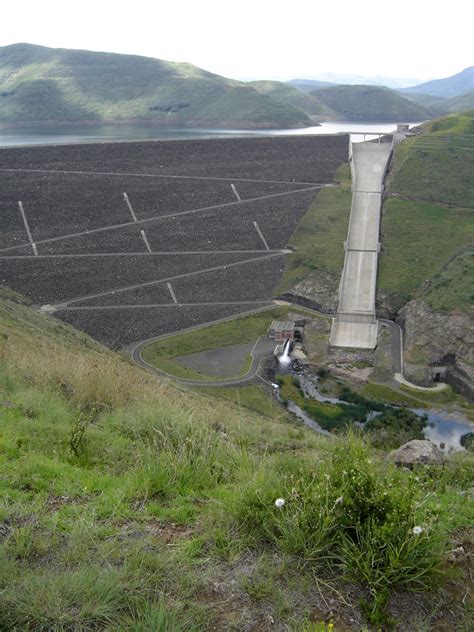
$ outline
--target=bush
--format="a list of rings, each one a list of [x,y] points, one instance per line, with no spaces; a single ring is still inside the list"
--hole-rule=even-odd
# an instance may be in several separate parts
[[[386,600],[384,596],[394,586],[420,591],[429,588],[439,574],[441,557],[441,542],[437,535],[423,524],[423,515],[418,508],[422,505],[419,488],[411,473],[400,471],[393,467],[385,468],[370,459],[370,447],[359,437],[350,432],[347,439],[338,443],[333,449],[327,462],[318,464],[293,457],[287,457],[263,466],[238,499],[233,499],[226,507],[243,536],[255,544],[275,546],[278,550],[297,556],[301,564],[324,565],[339,569],[343,576],[360,582],[368,588],[372,600],[366,606],[374,617],[382,617]],[[279,507],[274,504],[277,496],[285,500],[284,505]],[[412,530],[422,523],[420,534]]]

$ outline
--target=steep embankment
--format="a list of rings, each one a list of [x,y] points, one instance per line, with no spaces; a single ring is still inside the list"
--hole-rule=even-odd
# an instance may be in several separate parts
[[[286,419],[283,412],[267,404],[263,416],[223,399],[215,399],[153,378],[76,330],[28,308],[19,298],[3,292],[0,301],[1,398],[0,403],[0,629],[5,630],[172,630],[178,632],[204,632],[209,630],[310,629],[325,619],[329,602],[336,627],[353,632],[364,629],[364,617],[378,624],[397,618],[400,632],[413,631],[413,620],[433,630],[441,616],[448,629],[468,629],[468,614],[462,602],[468,581],[468,555],[469,535],[473,457],[468,452],[449,458],[445,466],[414,473],[388,465],[382,455],[351,435],[337,440],[320,436]],[[444,579],[447,565],[458,568],[457,581]],[[377,566],[366,565],[364,560],[376,558]],[[444,592],[435,590],[440,576]]]
[[[245,84],[208,72],[190,64],[165,61],[137,56],[64,49],[54,49],[27,44],[15,44],[0,48],[0,124],[82,122],[131,122],[142,121],[168,127],[198,126],[203,127],[303,127],[311,124],[311,120],[301,109],[274,99]]]
[[[406,372],[412,379],[427,382],[431,375],[430,365],[448,365],[453,382],[459,385],[474,383],[474,192],[472,184],[472,173],[474,169],[474,111],[448,116],[425,126],[421,135],[406,141],[396,149],[387,186],[382,225],[382,249],[378,287],[378,298],[381,311],[393,316],[398,314],[405,328],[406,358]]]

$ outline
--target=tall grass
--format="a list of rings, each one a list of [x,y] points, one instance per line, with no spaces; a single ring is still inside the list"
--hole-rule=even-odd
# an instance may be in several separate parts
[[[297,556],[300,564],[334,569],[338,568],[342,576],[365,585],[371,597],[367,610],[375,619],[382,616],[389,590],[396,587],[418,591],[431,589],[440,577],[443,546],[442,538],[434,525],[427,523],[428,515],[423,509],[425,499],[413,475],[374,461],[369,446],[358,436],[350,433],[346,440],[335,445],[327,459],[320,463],[293,457],[284,457],[263,465],[246,485],[238,499],[229,495],[223,497],[224,512],[231,517],[233,528],[238,530],[250,545],[272,545],[280,551]],[[274,504],[278,496],[286,502],[280,508]]]

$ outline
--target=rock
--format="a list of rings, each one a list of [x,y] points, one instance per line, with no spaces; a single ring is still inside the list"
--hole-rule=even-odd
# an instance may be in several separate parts
[[[470,313],[458,310],[444,311],[436,311],[423,299],[409,301],[399,313],[399,317],[403,324],[405,357],[404,374],[407,379],[426,386],[430,384],[432,379],[430,366],[447,366],[447,381],[451,383],[469,399],[474,399],[474,340],[474,319]]]
[[[412,440],[393,451],[388,454],[388,460],[396,464],[409,467],[414,465],[423,464],[443,464],[443,453],[433,444],[429,441],[425,440]]]

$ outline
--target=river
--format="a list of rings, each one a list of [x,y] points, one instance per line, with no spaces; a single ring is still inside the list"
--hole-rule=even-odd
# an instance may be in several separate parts
[[[151,125],[100,125],[36,126],[16,128],[0,128],[0,147],[103,142],[146,140],[166,140],[212,138],[226,138],[255,136],[308,135],[318,135],[352,133],[352,141],[364,141],[364,136],[358,133],[367,132],[366,140],[376,138],[378,133],[390,133],[396,129],[398,123],[371,123],[339,121],[324,122],[319,126],[296,129],[255,130],[237,129],[226,130],[220,129],[169,129],[157,128]],[[416,124],[407,123],[411,126]]]
[[[428,419],[428,424],[423,431],[424,437],[433,443],[444,452],[448,453],[453,451],[464,450],[460,441],[463,435],[474,431],[474,426],[468,422],[458,419],[454,419],[455,415],[446,411],[442,411],[426,409],[410,409],[418,415],[426,415]],[[346,404],[348,403],[337,398],[324,396],[320,392],[317,384],[318,380],[317,376],[299,375],[300,385],[306,397],[331,404]],[[288,401],[288,409],[309,427],[318,432],[326,435],[330,434],[322,428],[293,402]],[[369,412],[366,420],[379,413]],[[355,424],[361,426],[364,424]]]

